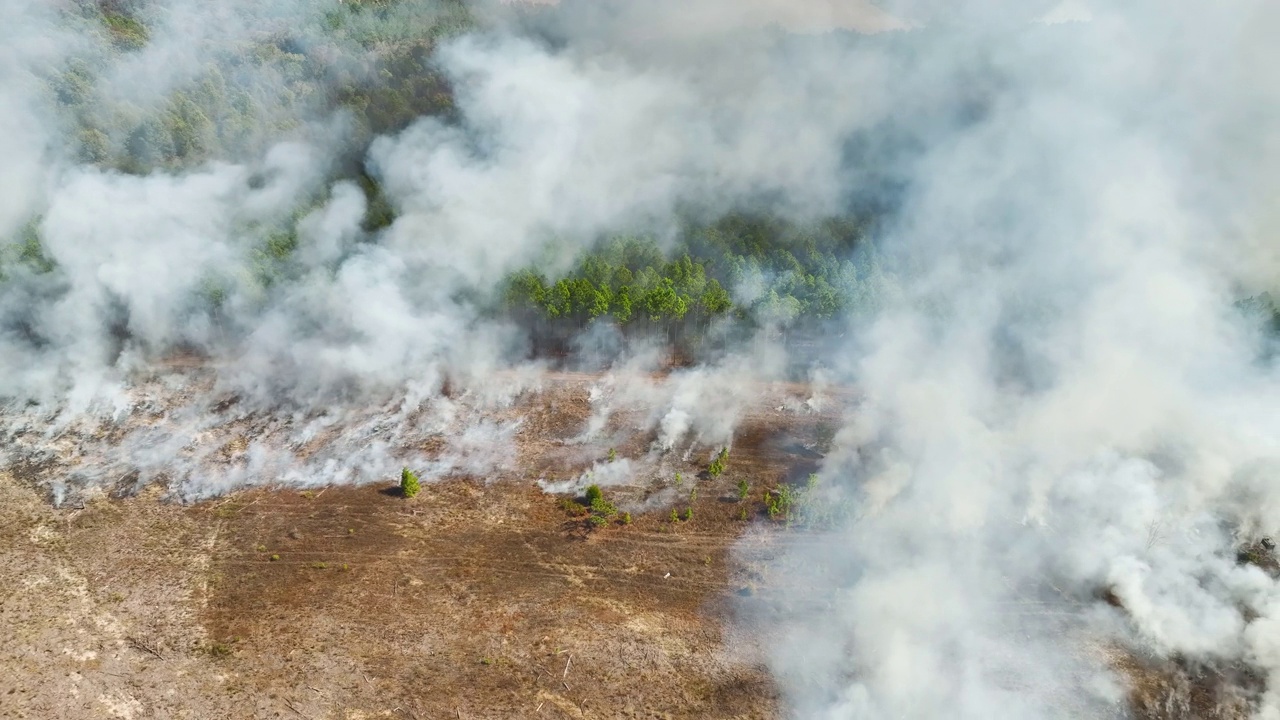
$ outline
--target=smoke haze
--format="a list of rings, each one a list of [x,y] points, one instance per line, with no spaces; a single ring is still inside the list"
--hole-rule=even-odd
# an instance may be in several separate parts
[[[1275,194],[1280,178],[1279,10],[1262,2],[1023,3],[992,0],[860,3],[588,2],[475,8],[418,67],[451,93],[444,109],[397,128],[330,100],[342,87],[375,85],[378,53],[401,41],[366,13],[338,27],[328,3],[156,1],[137,5],[149,35],[128,52],[76,3],[25,4],[0,31],[0,236],[13,239],[0,258],[0,395],[12,403],[0,427],[8,463],[70,453],[72,469],[51,488],[165,481],[179,498],[199,499],[251,484],[368,482],[414,464],[429,478],[507,470],[518,419],[475,421],[537,385],[546,364],[529,358],[530,330],[492,310],[507,275],[530,265],[555,275],[609,233],[649,234],[669,248],[688,221],[755,209],[802,223],[873,209],[875,246],[885,259],[873,302],[839,319],[825,346],[783,342],[795,318],[780,312],[693,367],[653,379],[660,353],[644,342],[622,343],[599,323],[579,336],[576,362],[605,368],[582,441],[602,443],[615,405],[639,412],[637,423],[657,438],[644,459],[597,466],[607,485],[662,466],[663,457],[727,447],[755,383],[808,373],[816,393],[837,384],[860,392],[818,471],[825,502],[850,508],[811,542],[781,545],[771,569],[776,595],[740,606],[743,623],[770,617],[769,663],[796,718],[1046,718],[1126,716],[1126,689],[1107,663],[1113,648],[1206,662],[1250,662],[1269,678],[1254,716],[1280,719],[1280,593],[1272,576],[1235,558],[1238,546],[1280,531],[1280,387],[1263,332],[1235,303],[1280,285]],[[173,93],[219,92],[254,111],[199,121]],[[454,2],[392,4],[386,27],[461,16]],[[184,119],[163,153],[146,119],[160,107]],[[240,424],[254,428],[232,455],[200,439]],[[431,459],[407,450],[427,436],[449,436],[450,445]],[[733,295],[755,300],[766,282],[748,274]],[[379,202],[395,216],[385,227],[368,222]],[[303,74],[297,58],[312,58],[324,70]],[[577,489],[586,477],[546,484]]]

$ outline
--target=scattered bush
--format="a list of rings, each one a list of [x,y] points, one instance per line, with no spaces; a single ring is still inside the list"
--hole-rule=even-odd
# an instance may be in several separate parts
[[[233,649],[230,643],[224,642],[211,642],[203,648],[210,655],[216,658],[223,658],[229,656],[233,653]]]
[[[784,485],[766,493],[765,498],[766,509],[770,518],[774,519],[781,517],[789,519],[791,508],[794,501],[794,493],[790,485]]]
[[[411,498],[417,495],[421,488],[419,478],[413,471],[405,466],[402,470],[400,485],[402,496],[406,498]]]
[[[693,507],[687,507],[684,513],[683,518],[686,522],[691,521],[693,517]]]
[[[589,514],[588,521],[595,527],[601,527],[607,524],[611,518],[617,516],[618,512],[616,505],[606,499],[601,488],[594,484],[587,487],[585,493],[586,507],[584,508],[577,503],[571,503],[581,509],[573,513],[579,515],[584,513]]]
[[[673,523],[678,523],[680,520],[680,516],[678,511],[673,507],[670,514],[670,521]]]
[[[602,498],[599,498],[591,504],[590,510],[595,514],[607,517],[611,517],[617,514],[617,509],[614,504]]]
[[[793,487],[785,484],[765,494],[765,506],[771,519],[782,519],[789,525],[794,521],[808,527],[830,527],[847,515],[849,508],[847,501],[841,501],[819,494],[819,478],[817,474],[811,474],[802,488]]]
[[[683,477],[681,473],[677,472],[675,475],[675,484],[676,488],[681,488],[683,483]]]
[[[615,462],[617,459],[617,454],[616,449],[610,448],[607,458],[609,462]]]
[[[279,561],[281,559],[279,554],[274,554],[270,556],[270,561],[275,562]]]
[[[749,495],[750,490],[749,483],[744,479],[740,479],[737,484],[737,497],[739,501],[746,500]]]
[[[624,512],[621,517],[621,523],[624,525],[630,525],[632,522],[632,515],[628,512]]]
[[[562,509],[572,516],[577,517],[587,514],[589,510],[587,507],[571,498],[562,498],[559,502]]]
[[[717,477],[723,473],[729,456],[729,452],[727,448],[723,448],[708,466],[707,471],[711,477]]]

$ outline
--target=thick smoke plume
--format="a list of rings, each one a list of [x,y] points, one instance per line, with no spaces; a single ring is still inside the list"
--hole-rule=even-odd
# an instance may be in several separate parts
[[[654,440],[643,463],[729,446],[754,382],[812,376],[814,408],[828,386],[855,386],[861,398],[827,452],[813,497],[840,507],[813,542],[784,544],[775,559],[770,663],[796,716],[838,718],[1035,718],[1124,716],[1126,688],[1108,665],[1114,647],[1206,663],[1248,661],[1269,676],[1255,716],[1280,719],[1280,591],[1266,571],[1237,561],[1236,548],[1280,531],[1279,387],[1267,337],[1237,302],[1280,285],[1274,198],[1280,176],[1279,12],[1269,3],[916,1],[878,3],[592,2],[466,8],[455,2],[189,2],[87,3],[23,3],[0,30],[0,238],[0,396],[10,403],[0,425],[7,465],[63,462],[52,491],[166,481],[178,496],[197,499],[253,483],[364,482],[412,464],[429,477],[504,471],[520,419],[476,420],[538,386],[544,361],[530,359],[530,329],[496,311],[505,277],[527,266],[561,274],[606,234],[646,234],[671,247],[685,223],[748,210],[808,223],[844,213],[869,213],[885,268],[869,301],[832,324],[825,344],[786,343],[795,318],[783,302],[744,338],[709,324],[706,335],[729,338],[697,366],[659,378],[661,337],[623,341],[600,321],[579,334],[577,363],[607,366],[580,442],[603,444],[615,405],[630,409]],[[758,300],[770,280],[756,269],[729,291],[740,303]],[[609,482],[638,471],[630,461],[599,466]],[[395,54],[427,27],[431,52]],[[422,443],[447,436],[447,445],[427,458]]]

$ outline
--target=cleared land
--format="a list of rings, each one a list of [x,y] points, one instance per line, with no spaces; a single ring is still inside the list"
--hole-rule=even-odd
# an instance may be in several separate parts
[[[429,485],[412,501],[399,497],[392,483],[313,490],[254,489],[188,506],[165,501],[156,487],[122,499],[98,494],[77,507],[55,509],[39,487],[43,468],[0,474],[0,622],[9,636],[0,648],[0,718],[523,717],[763,718],[777,715],[777,690],[759,659],[757,634],[726,635],[734,598],[767,590],[767,581],[731,549],[748,528],[767,525],[759,498],[766,488],[817,466],[811,442],[831,413],[798,417],[770,405],[781,396],[801,396],[804,388],[778,386],[743,415],[728,472],[718,478],[695,477],[706,464],[701,453],[683,463],[683,487],[655,480],[605,490],[633,519],[596,528],[532,482],[554,470],[563,478],[587,468],[593,454],[570,442],[590,416],[589,376],[561,375],[502,413],[524,417],[516,438],[520,462],[505,478],[461,478]],[[608,421],[620,457],[644,455],[654,433],[625,432],[635,419],[620,411]],[[672,523],[668,513],[693,506],[693,520]],[[736,498],[740,478],[753,486],[748,502]],[[778,431],[780,416],[790,414],[785,435]],[[767,551],[769,533],[752,540]]]

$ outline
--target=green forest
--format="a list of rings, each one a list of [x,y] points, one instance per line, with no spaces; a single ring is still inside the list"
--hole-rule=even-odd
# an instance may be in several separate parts
[[[374,136],[398,131],[424,115],[455,123],[451,86],[431,61],[439,42],[482,25],[463,3],[452,0],[351,0],[312,14],[302,26],[287,25],[263,8],[259,38],[229,49],[157,104],[140,108],[112,93],[101,69],[148,46],[157,17],[146,0],[79,0],[67,8],[68,20],[99,41],[44,77],[49,103],[75,122],[62,130],[79,161],[124,174],[183,171],[214,159],[237,160],[260,155],[272,143],[306,130],[305,121],[341,112],[351,123],[347,154],[331,180],[354,179],[369,203],[363,227],[372,236],[395,221],[395,210],[363,166],[364,153]],[[734,214],[709,223],[687,223],[675,239],[615,235],[601,240],[565,273],[530,267],[506,277],[488,310],[545,330],[570,332],[600,318],[624,328],[660,329],[670,334],[708,327],[719,318],[750,325],[788,326],[823,321],[873,306],[883,279],[861,218],[836,218],[803,226],[763,215]],[[296,222],[325,199],[320,196],[272,226],[247,229],[262,240],[251,255],[248,274],[263,291],[288,277],[291,257],[298,245]],[[44,274],[56,269],[41,246],[38,216],[0,251],[0,281],[14,269]],[[215,282],[205,294],[216,304],[224,294]]]
[[[370,141],[376,136],[401,130],[422,115],[456,123],[452,87],[432,61],[440,42],[484,25],[460,0],[350,0],[310,12],[301,25],[262,8],[261,31],[238,46],[227,49],[157,103],[138,106],[112,92],[107,74],[116,62],[147,47],[159,18],[148,0],[76,0],[62,9],[68,23],[92,39],[72,59],[46,68],[42,78],[48,103],[72,121],[59,129],[78,161],[121,173],[181,172],[214,160],[238,160],[258,156],[274,142],[308,130],[305,120],[340,114],[348,120],[345,152],[330,178],[355,180],[368,200],[363,227],[372,239],[395,220],[395,210],[362,163]],[[625,235],[605,236],[568,268],[550,263],[523,268],[504,279],[487,309],[534,328],[566,335],[599,320],[626,329],[663,331],[670,338],[726,321],[740,327],[819,328],[835,318],[875,311],[891,281],[870,238],[873,217],[849,216],[802,224],[763,214],[734,213],[712,221],[686,222],[673,239]],[[247,273],[263,291],[287,277],[298,242],[296,222],[326,198],[318,197],[270,227],[248,229],[258,240]],[[57,269],[41,245],[38,216],[0,247],[0,283],[17,272],[48,273]],[[1241,305],[1280,331],[1280,311],[1267,295]],[[217,304],[224,290],[211,285],[207,299]]]
[[[507,278],[502,299],[504,309],[518,318],[566,328],[579,328],[602,317],[620,326],[661,327],[665,329],[704,329],[719,317],[757,325],[789,326],[828,321],[852,312],[870,312],[881,295],[885,280],[863,225],[852,219],[833,219],[813,225],[799,225],[768,216],[733,214],[709,225],[688,227],[671,247],[665,249],[653,238],[611,237],[580,258],[569,272],[552,278],[530,267]]]

